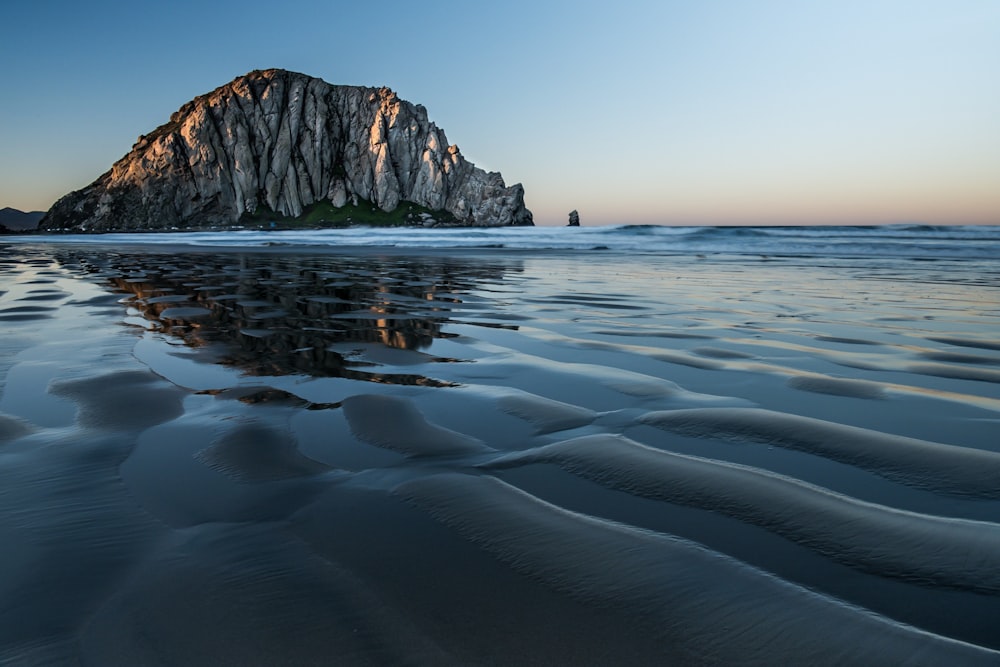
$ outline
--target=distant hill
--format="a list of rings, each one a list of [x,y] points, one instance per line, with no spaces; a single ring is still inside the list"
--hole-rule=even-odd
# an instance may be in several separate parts
[[[0,227],[6,228],[6,230],[14,232],[34,230],[37,229],[39,221],[44,217],[45,212],[41,211],[25,212],[10,207],[6,207],[0,210]]]

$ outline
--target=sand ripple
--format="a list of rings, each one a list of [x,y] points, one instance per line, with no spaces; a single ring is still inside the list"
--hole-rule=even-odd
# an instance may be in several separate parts
[[[690,542],[571,512],[543,501],[494,478],[459,475],[437,475],[401,484],[395,491],[518,570],[558,590],[590,602],[635,609],[638,617],[678,648],[677,661],[688,664],[765,664],[779,656],[786,664],[996,664],[1000,653],[933,636],[857,609],[790,584]],[[843,636],[866,637],[865,642],[844,642]]]
[[[551,463],[603,485],[635,495],[714,511],[764,528],[843,563],[877,575],[900,578],[921,584],[994,593],[1000,592],[1000,525],[925,515],[868,503],[783,476],[754,468],[654,449],[620,436],[595,435],[557,443],[501,458],[486,467],[506,467],[536,463]]]
[[[173,419],[183,413],[181,402],[185,392],[146,371],[123,371],[111,374],[55,383],[52,388],[53,393],[76,401],[80,408],[77,420],[82,426],[94,428],[143,429]]]
[[[248,422],[239,425],[225,433],[208,447],[196,453],[195,458],[211,468],[219,471],[238,481],[252,482],[273,481],[317,474],[330,469],[302,455],[297,448],[297,442],[289,436],[263,424]]]
[[[920,440],[774,411],[749,408],[696,408],[648,413],[640,420],[645,424],[695,437],[721,438],[738,441],[754,441],[807,452],[868,470],[900,483],[937,492],[985,498],[1000,498],[1000,453]]]

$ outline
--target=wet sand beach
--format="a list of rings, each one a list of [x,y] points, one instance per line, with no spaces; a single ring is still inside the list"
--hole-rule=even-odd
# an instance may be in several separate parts
[[[995,261],[709,255],[638,255],[610,250],[571,251],[239,248],[23,242],[0,246],[0,665],[243,665],[1000,664],[1000,271]]]

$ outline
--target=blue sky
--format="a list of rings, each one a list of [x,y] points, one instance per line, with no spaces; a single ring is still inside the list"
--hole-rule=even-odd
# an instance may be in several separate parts
[[[4,80],[0,102],[0,206],[45,210],[60,195],[86,185],[128,151],[137,137],[164,122],[181,104],[253,69],[277,67],[303,72],[337,84],[388,85],[409,101],[426,105],[432,118],[474,163],[525,185],[527,202],[540,224],[565,224],[567,211],[578,208],[583,224],[839,224],[908,222],[1000,224],[1000,3],[996,0],[815,0],[748,0],[573,2],[299,2],[59,2],[5,3],[0,10],[0,63]]]

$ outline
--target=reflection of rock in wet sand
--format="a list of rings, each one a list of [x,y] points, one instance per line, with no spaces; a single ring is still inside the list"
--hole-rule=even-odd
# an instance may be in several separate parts
[[[440,386],[449,384],[413,373],[379,372],[382,365],[403,366],[442,360],[420,351],[439,338],[450,336],[441,328],[463,304],[457,295],[482,279],[499,279],[509,267],[469,266],[446,260],[370,261],[357,265],[341,258],[262,258],[248,255],[172,258],[129,255],[104,267],[113,286],[136,296],[127,303],[156,328],[181,339],[190,347],[215,347],[219,363],[236,366],[249,375],[303,374],[401,384]],[[370,346],[400,351],[392,355],[371,353]],[[386,365],[373,359],[389,356]]]

